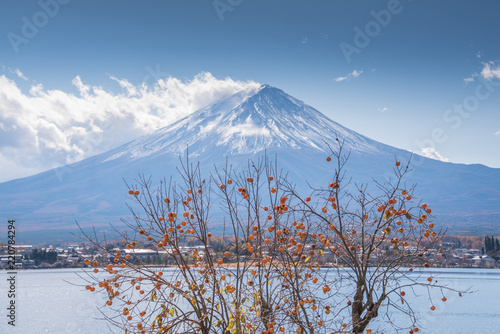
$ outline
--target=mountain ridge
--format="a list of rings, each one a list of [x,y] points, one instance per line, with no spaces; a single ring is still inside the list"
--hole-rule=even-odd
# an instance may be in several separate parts
[[[196,157],[199,141],[206,145],[206,140],[214,139],[209,144],[213,146],[224,146],[225,151],[232,154],[256,153],[272,148],[290,148],[294,149],[307,148],[323,152],[327,151],[326,142],[335,140],[337,134],[347,140],[348,147],[355,150],[371,151],[379,149],[383,145],[386,149],[390,146],[377,142],[348,129],[329,119],[317,110],[290,96],[279,89],[266,85],[262,85],[252,94],[244,94],[238,93],[227,98],[220,102],[199,110],[168,126],[157,130],[150,134],[137,139],[119,148],[122,152],[116,153],[107,160],[113,160],[125,154],[124,147],[128,147],[128,153],[133,157],[142,157],[159,151],[182,154],[188,146],[192,154]],[[320,125],[326,128],[335,128],[335,135],[328,131],[320,139]],[[235,97],[239,97],[242,101],[234,107],[228,108],[234,101]],[[167,133],[171,138],[159,145],[155,145],[159,140],[163,140]],[[283,109],[288,111],[292,111],[294,115],[283,115]],[[276,100],[282,102],[278,105],[282,110],[278,110]],[[247,138],[252,138],[253,143],[248,143]],[[314,117],[315,124],[311,122],[311,116]],[[133,152],[129,149],[140,147]],[[222,106],[226,111],[220,112]],[[297,123],[299,128],[294,127]],[[285,128],[290,125],[290,129]]]

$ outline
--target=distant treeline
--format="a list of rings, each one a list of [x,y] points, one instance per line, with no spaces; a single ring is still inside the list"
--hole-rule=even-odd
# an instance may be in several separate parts
[[[486,252],[491,252],[500,251],[500,244],[498,238],[494,238],[493,236],[490,237],[485,235],[484,246]]]
[[[48,250],[33,249],[30,254],[25,254],[25,259],[33,260],[35,261],[35,265],[39,265],[41,263],[47,263],[52,264],[56,262],[57,260],[57,253],[55,250],[51,250],[47,251]]]

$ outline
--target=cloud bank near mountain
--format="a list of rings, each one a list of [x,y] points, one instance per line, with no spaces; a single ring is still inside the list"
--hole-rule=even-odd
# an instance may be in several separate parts
[[[3,163],[0,169],[0,182],[37,173],[52,168],[77,161],[105,151],[162,127],[166,126],[195,111],[242,90],[261,85],[252,81],[245,82],[232,80],[231,78],[217,79],[209,73],[200,73],[191,80],[185,81],[172,77],[158,80],[153,86],[135,85],[124,79],[111,77],[123,90],[118,93],[106,90],[101,87],[85,84],[79,76],[75,77],[71,83],[78,89],[78,95],[60,90],[47,90],[40,84],[31,86],[28,92],[23,92],[15,82],[4,75],[0,75],[0,159]]]

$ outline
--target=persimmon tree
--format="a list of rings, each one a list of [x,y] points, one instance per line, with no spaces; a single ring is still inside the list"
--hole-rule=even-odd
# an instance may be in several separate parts
[[[321,242],[326,251],[330,252],[337,267],[337,275],[340,279],[330,283],[339,292],[333,299],[344,298],[344,306],[350,319],[341,324],[350,333],[374,332],[368,326],[373,319],[377,318],[382,310],[386,322],[392,325],[395,331],[407,330],[410,334],[419,331],[418,324],[419,320],[411,305],[415,295],[414,291],[417,287],[428,293],[430,310],[436,310],[435,301],[431,296],[430,290],[435,289],[441,292],[440,302],[446,302],[445,292],[457,293],[462,297],[462,292],[445,285],[438,284],[434,277],[423,270],[415,270],[414,267],[429,267],[430,250],[437,251],[440,247],[445,230],[437,228],[432,221],[432,211],[430,206],[414,198],[415,185],[407,187],[403,179],[410,170],[410,161],[404,164],[399,161],[395,161],[393,180],[383,183],[373,180],[376,189],[369,191],[367,184],[352,184],[346,181],[345,166],[349,156],[342,153],[342,143],[338,151],[332,150],[326,161],[333,163],[333,176],[328,186],[314,189],[312,196],[320,200],[312,204],[297,193],[291,183],[285,183],[281,186],[290,196],[299,202],[292,210],[302,213],[301,220],[312,222],[311,229],[323,234]],[[406,316],[407,325],[395,323],[393,315],[399,312]]]
[[[418,332],[418,321],[408,294],[417,286],[427,289],[458,292],[436,282],[433,277],[419,273],[416,267],[429,266],[426,259],[431,248],[437,247],[444,233],[431,222],[431,208],[413,198],[415,187],[406,187],[402,181],[409,168],[409,162],[403,165],[396,161],[393,181],[388,183],[374,182],[374,190],[346,179],[345,166],[348,156],[344,155],[342,143],[336,151],[332,149],[326,163],[331,165],[332,177],[328,184],[310,190],[308,195],[299,194],[291,180],[265,157],[249,164],[245,170],[237,172],[228,166],[207,176],[187,159],[179,167],[180,183],[162,182],[154,188],[150,179],[140,177],[129,192],[134,205],[130,206],[132,219],[124,221],[128,228],[120,234],[126,245],[123,249],[110,247],[108,240],[82,232],[87,245],[98,248],[107,256],[100,260],[86,258],[86,264],[95,268],[88,273],[86,289],[92,292],[104,292],[107,299],[104,313],[111,323],[129,333],[312,333],[375,333],[368,325],[382,313],[394,326],[395,330]],[[141,252],[143,247],[154,248],[165,257],[164,265],[153,267],[145,265]],[[404,313],[406,323],[400,326],[391,320],[393,311]],[[434,302],[429,295],[429,307],[435,309]]]

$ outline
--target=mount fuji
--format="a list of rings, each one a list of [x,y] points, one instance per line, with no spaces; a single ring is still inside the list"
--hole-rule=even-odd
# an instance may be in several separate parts
[[[199,161],[202,171],[213,171],[213,165],[225,165],[226,157],[235,170],[248,164],[248,160],[264,156],[277,157],[278,164],[295,181],[300,189],[308,193],[307,182],[317,186],[326,181],[332,167],[324,161],[329,152],[328,144],[334,144],[337,138],[344,141],[344,150],[350,153],[347,170],[356,182],[370,182],[372,177],[382,181],[391,177],[395,160],[407,161],[412,153],[377,142],[344,127],[303,102],[274,87],[264,85],[244,90],[197,111],[168,126],[109,151],[69,165],[32,176],[0,184],[0,220],[16,219],[21,236],[26,235],[26,241],[35,242],[39,239],[64,240],[63,234],[75,227],[75,219],[85,226],[108,226],[129,215],[124,179],[132,184],[139,174],[150,176],[155,185],[163,178],[177,175],[176,168],[179,164],[179,156],[184,156],[188,148],[190,161]],[[432,205],[439,221],[444,223],[452,232],[469,233],[491,233],[500,229],[500,170],[480,165],[469,165],[448,163],[413,155],[413,170],[406,179],[407,184],[417,184],[417,193]]]

